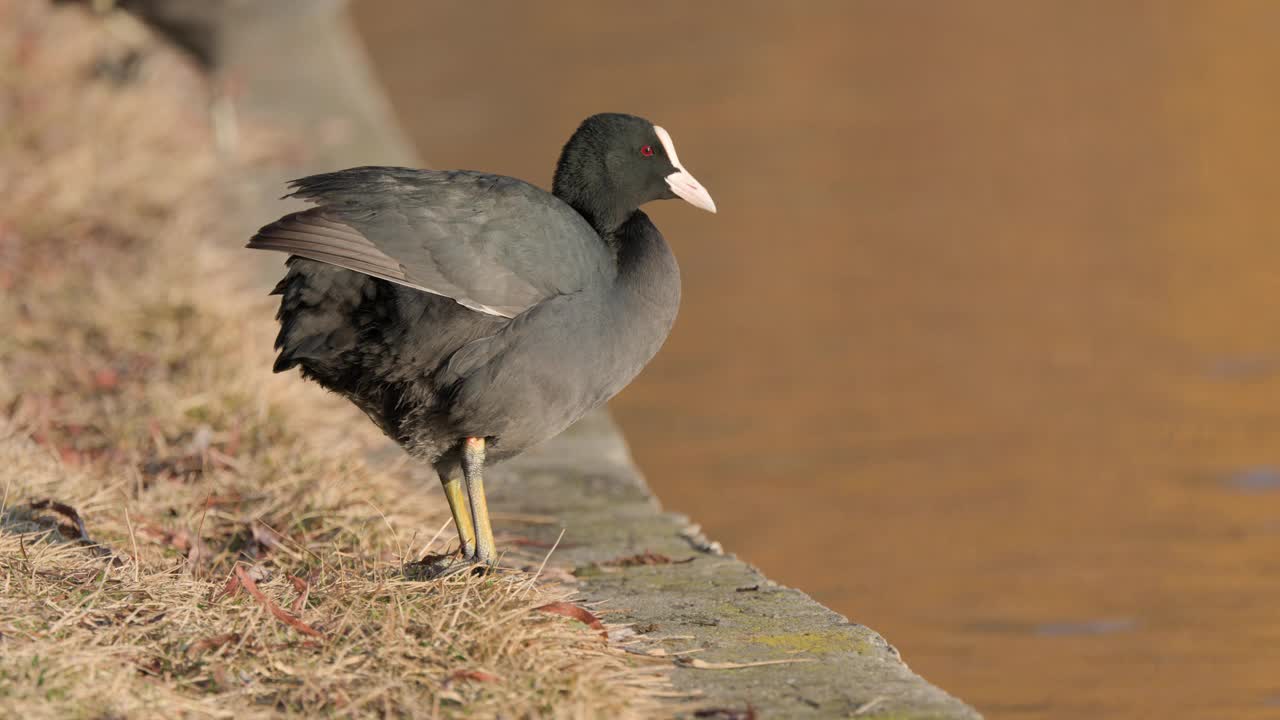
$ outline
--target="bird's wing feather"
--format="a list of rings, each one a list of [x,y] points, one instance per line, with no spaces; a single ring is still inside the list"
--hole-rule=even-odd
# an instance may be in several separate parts
[[[328,263],[435,294],[447,296],[474,311],[512,318],[547,298],[584,289],[596,275],[611,273],[610,250],[580,214],[551,194],[514,178],[464,171],[437,171],[365,166],[293,181],[294,196],[315,202],[318,207],[288,215],[260,230],[249,242],[251,248],[276,250]]]

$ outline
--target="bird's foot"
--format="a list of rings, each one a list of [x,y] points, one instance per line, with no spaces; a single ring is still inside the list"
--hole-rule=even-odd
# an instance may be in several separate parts
[[[446,554],[430,554],[417,561],[405,565],[404,572],[406,578],[414,580],[434,580],[466,573],[477,575],[486,575],[496,569],[496,565],[491,562],[482,561],[473,555],[469,557],[455,552]]]

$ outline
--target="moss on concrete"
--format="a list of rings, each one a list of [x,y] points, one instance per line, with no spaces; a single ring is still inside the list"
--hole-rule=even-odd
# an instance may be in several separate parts
[[[867,654],[871,648],[866,642],[849,637],[846,633],[835,631],[821,631],[817,632],[786,633],[755,636],[750,642],[792,653],[827,654],[838,652],[852,652],[862,655]]]

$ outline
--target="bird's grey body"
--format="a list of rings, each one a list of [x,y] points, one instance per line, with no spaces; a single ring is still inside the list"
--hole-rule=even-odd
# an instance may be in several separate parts
[[[510,457],[557,434],[624,388],[659,350],[673,325],[680,301],[680,276],[676,260],[661,234],[638,206],[647,200],[679,196],[714,211],[710,198],[679,163],[668,134],[638,117],[602,115],[587,119],[563,152],[552,194],[517,179],[475,172],[363,167],[295,180],[295,195],[317,205],[262,227],[249,246],[291,253],[288,272],[275,290],[280,296],[277,372],[298,366],[305,376],[351,400],[412,455],[435,466],[445,484],[462,469],[478,475],[478,467]],[[647,139],[659,138],[663,151],[657,153]],[[642,163],[628,157],[638,147]]]
[[[318,260],[295,256],[277,290],[281,295],[278,371],[301,365],[304,375],[353,401],[381,428],[417,458],[433,463],[446,459],[464,437],[489,438],[488,462],[501,461],[553,436],[621,390],[658,351],[674,322],[680,299],[679,268],[663,237],[639,210],[610,238],[601,238],[570,207],[548,193],[510,178],[468,172],[464,190],[438,181],[455,173],[397,168],[360,168],[300,181],[299,195],[320,203],[310,216],[348,225],[393,256],[431,256],[404,245],[439,239],[470,244],[468,259],[479,256],[501,271],[502,283],[491,282],[466,295],[451,281],[456,273],[448,257],[405,270],[417,283],[445,287],[470,303],[517,313],[513,318],[471,309],[455,298],[427,292]],[[547,234],[523,238],[501,224],[477,222],[476,216],[503,217],[534,212],[552,221],[533,225]],[[524,265],[525,256],[556,255],[554,264]],[[296,214],[276,223],[286,229],[299,222]],[[484,272],[476,262],[467,262],[458,271]],[[367,193],[371,180],[379,188],[375,197]],[[460,222],[448,221],[451,209]]]

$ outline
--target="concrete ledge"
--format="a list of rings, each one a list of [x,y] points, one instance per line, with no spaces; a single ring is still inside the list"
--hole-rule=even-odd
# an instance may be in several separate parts
[[[749,704],[762,717],[848,717],[977,718],[977,712],[911,672],[894,648],[874,631],[853,623],[796,590],[778,586],[750,566],[690,533],[686,518],[662,511],[632,462],[621,436],[603,411],[587,418],[560,438],[491,473],[491,500],[498,512],[544,514],[558,519],[556,523],[521,529],[536,540],[553,542],[564,527],[564,544],[552,560],[577,574],[585,597],[606,602],[613,622],[629,622],[646,636],[640,646],[673,650],[704,648],[692,658],[711,665],[768,661],[803,661],[730,669],[709,669],[677,664],[673,677],[677,687],[697,694],[699,706],[745,710]],[[241,202],[244,235],[282,211],[276,198],[284,180],[313,172],[364,164],[415,164],[417,159],[397,127],[338,3],[283,0],[262,11],[232,0],[211,3],[226,12],[210,12],[205,0],[168,0],[171,4],[194,2],[217,28],[219,70],[240,78],[244,86],[239,103],[242,114],[284,128],[308,149],[295,159],[228,183]],[[614,568],[608,561],[648,552],[677,562]],[[264,275],[278,273],[280,263],[261,260]],[[423,468],[422,481],[436,483],[433,475]]]
[[[687,648],[705,648],[693,657],[710,664],[787,660],[808,662],[719,670],[677,664],[673,679],[677,688],[698,693],[700,706],[744,709],[749,703],[763,718],[842,717],[978,718],[977,712],[910,671],[895,648],[875,632],[824,607],[800,591],[777,585],[751,566],[730,555],[717,555],[715,546],[692,532],[685,516],[661,511],[627,454],[621,436],[603,412],[582,421],[563,436],[493,472],[493,502],[499,511],[546,514],[562,519],[559,525],[532,526],[527,535],[544,542],[554,541],[564,527],[563,548],[557,550],[552,561],[572,567],[588,599],[605,601],[612,622],[629,622],[647,636],[642,647],[660,647],[669,652]],[[603,563],[648,552],[674,560],[669,564],[612,567]],[[661,640],[674,635],[687,638],[674,643]]]

